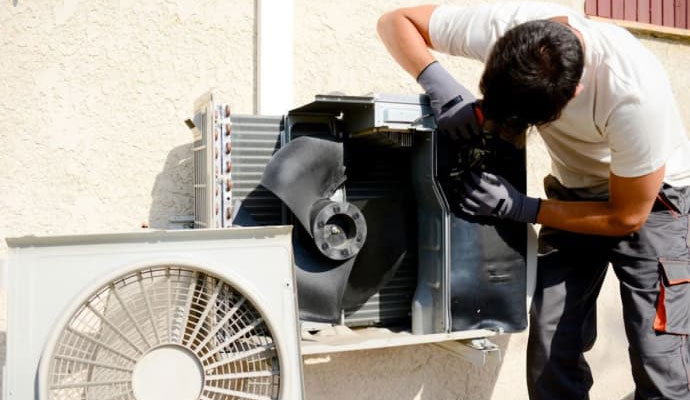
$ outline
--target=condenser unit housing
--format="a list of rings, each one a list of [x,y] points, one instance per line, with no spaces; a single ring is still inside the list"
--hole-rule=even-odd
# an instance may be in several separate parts
[[[480,329],[502,332],[520,331],[526,327],[526,295],[529,228],[523,224],[468,217],[455,209],[457,179],[471,167],[484,169],[506,176],[518,189],[526,189],[525,150],[497,139],[459,147],[437,132],[427,98],[419,95],[380,95],[362,96],[318,95],[314,101],[278,117],[234,115],[226,104],[207,94],[196,103],[194,121],[206,121],[207,132],[202,141],[210,159],[195,157],[196,176],[206,177],[218,187],[219,198],[198,184],[196,198],[198,202],[220,201],[218,211],[206,216],[203,224],[223,227],[256,226],[279,223],[295,225],[293,240],[301,320],[358,326],[402,327],[418,334],[435,334]],[[317,226],[316,210],[324,215],[325,233]],[[214,118],[203,120],[204,110],[212,110]],[[360,215],[366,229],[353,222]]]
[[[261,399],[289,400],[302,398],[301,364],[290,227],[215,230],[154,231],[141,233],[48,237],[29,237],[9,239],[7,365],[4,398],[11,400],[107,400],[180,400]]]

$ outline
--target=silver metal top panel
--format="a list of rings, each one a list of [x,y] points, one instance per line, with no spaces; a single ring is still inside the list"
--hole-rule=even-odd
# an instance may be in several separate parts
[[[332,102],[355,103],[369,103],[380,102],[406,104],[428,104],[429,102],[428,97],[422,94],[401,94],[379,93],[375,93],[363,96],[328,95],[315,95],[315,102]]]
[[[221,240],[244,239],[263,238],[291,234],[292,226],[286,225],[284,226],[244,227],[219,229],[171,230],[151,230],[136,232],[111,233],[76,235],[46,236],[37,236],[33,235],[6,239],[7,244],[11,248],[44,247],[94,244],[104,244],[138,242],[164,242],[198,240]]]

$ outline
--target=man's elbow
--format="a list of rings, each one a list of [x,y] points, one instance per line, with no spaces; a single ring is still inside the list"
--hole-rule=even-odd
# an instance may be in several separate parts
[[[629,213],[627,214],[621,214],[613,216],[610,223],[613,230],[618,234],[622,236],[631,234],[640,230],[644,225],[647,219],[648,214],[639,214]]]
[[[383,37],[386,31],[394,22],[398,18],[400,18],[400,9],[396,9],[385,13],[378,18],[377,25],[377,31],[379,36]]]

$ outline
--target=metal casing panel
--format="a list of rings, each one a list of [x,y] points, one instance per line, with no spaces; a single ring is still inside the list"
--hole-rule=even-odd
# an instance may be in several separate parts
[[[476,218],[461,214],[456,211],[450,214],[451,223],[449,234],[451,245],[449,279],[451,326],[452,331],[475,329],[492,329],[502,332],[516,332],[524,330],[527,326],[527,314],[526,299],[527,287],[528,237],[527,224],[513,221],[493,218]],[[519,149],[503,140],[497,140],[491,145],[493,154],[486,160],[483,169],[503,177],[522,193],[526,193],[526,156],[524,147]],[[459,202],[450,193],[454,184],[447,180],[441,183],[450,204]],[[441,142],[438,147],[451,148],[451,146]],[[438,157],[442,157],[440,149]]]
[[[344,310],[344,323],[351,326],[384,324],[410,314],[403,305],[417,287],[412,308],[413,332],[418,333],[452,332],[450,297],[462,302],[463,294],[451,288],[451,266],[463,258],[453,251],[463,247],[451,244],[459,231],[442,190],[438,185],[435,125],[425,97],[418,95],[382,95],[360,96],[318,95],[314,102],[290,111],[285,118],[285,128],[277,127],[279,118],[264,123],[261,116],[232,116],[231,152],[226,156],[223,152],[223,166],[230,159],[233,173],[226,176],[232,178],[232,190],[227,189],[223,196],[223,226],[227,226],[230,201],[242,200],[250,214],[256,214],[250,225],[259,225],[278,222],[278,215],[285,222],[284,209],[278,200],[258,185],[263,170],[271,155],[279,146],[281,135],[285,142],[301,135],[329,135],[341,140],[354,140],[374,146],[409,148],[412,152],[413,173],[411,179],[416,188],[419,244],[419,256],[415,261],[403,263],[393,278],[364,304]],[[354,192],[346,187],[345,196],[375,197],[375,191],[358,190]],[[258,149],[256,139],[260,137],[266,140]],[[246,140],[247,146],[243,151],[242,140]],[[224,140],[220,146],[227,146]]]
[[[244,294],[259,308],[269,322],[280,353],[285,385],[281,389],[281,400],[301,399],[303,390],[295,289],[290,227],[267,227],[219,230],[187,230],[95,235],[48,237],[31,237],[7,239],[10,250],[8,261],[8,287],[7,378],[5,382],[6,400],[44,400],[36,390],[43,390],[42,381],[47,363],[39,364],[56,339],[58,333],[74,310],[98,288],[126,272],[149,266],[170,264],[187,266],[211,273],[227,281]]]
[[[426,334],[446,332],[450,331],[449,310],[449,299],[450,235],[450,212],[437,179],[437,148],[436,131],[422,132],[416,134],[413,150],[413,163],[412,178],[415,189],[415,199],[417,204],[418,226],[418,283],[412,307],[412,333],[417,334]]]
[[[374,94],[366,96],[317,95],[314,102],[290,111],[287,117],[313,115],[332,115],[338,117],[343,126],[343,131],[348,133],[352,138],[370,136],[377,133],[388,136],[387,134],[393,132],[398,133],[390,139],[400,140],[402,145],[409,147],[411,143],[411,137],[400,133],[410,133],[416,130],[431,130],[435,128],[431,112],[427,105],[429,101],[422,95]]]

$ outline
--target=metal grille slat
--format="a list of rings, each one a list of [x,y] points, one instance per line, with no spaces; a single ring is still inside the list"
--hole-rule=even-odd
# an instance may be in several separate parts
[[[197,271],[190,267],[164,264],[127,272],[93,292],[80,308],[72,314],[64,326],[56,344],[46,359],[48,369],[46,383],[48,394],[46,398],[52,400],[117,399],[152,398],[141,394],[142,378],[151,376],[150,371],[141,375],[141,368],[150,368],[155,373],[169,359],[151,353],[160,352],[188,354],[199,369],[199,376],[180,374],[188,383],[197,384],[201,393],[217,393],[208,398],[215,400],[232,400],[238,398],[249,398],[277,400],[280,394],[283,377],[278,350],[263,311],[227,281],[211,274]],[[141,330],[146,337],[144,341],[156,345],[146,351],[132,351],[131,343],[141,343]],[[168,381],[143,384],[157,390]]]
[[[273,155],[280,147],[282,117],[251,116],[233,115],[231,119],[232,125],[232,131],[229,137],[231,145],[231,151],[229,157],[232,164],[232,170],[231,174],[232,184],[231,193],[226,194],[226,198],[231,197],[233,203],[240,201],[244,210],[248,212],[254,222],[260,225],[277,225],[283,223],[283,207],[281,201],[259,184],[265,167]],[[224,204],[225,212],[232,211],[229,204]],[[223,220],[228,222],[227,218]]]

